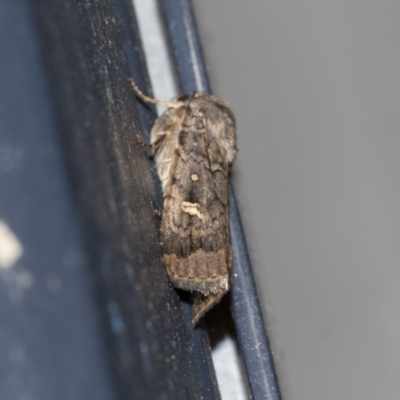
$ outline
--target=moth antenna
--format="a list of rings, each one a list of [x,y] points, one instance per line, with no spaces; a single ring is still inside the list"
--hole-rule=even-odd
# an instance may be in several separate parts
[[[161,105],[166,107],[169,108],[177,108],[183,105],[183,103],[179,101],[166,101],[158,100],[154,98],[147,96],[140,90],[132,78],[128,78],[128,82],[137,96],[141,98],[144,101],[151,104]]]

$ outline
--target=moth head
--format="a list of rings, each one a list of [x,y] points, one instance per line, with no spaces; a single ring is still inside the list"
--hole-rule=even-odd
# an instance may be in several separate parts
[[[199,92],[195,91],[191,93],[181,96],[178,99],[177,97],[177,101],[186,102],[191,100],[191,99],[200,97],[202,94]]]

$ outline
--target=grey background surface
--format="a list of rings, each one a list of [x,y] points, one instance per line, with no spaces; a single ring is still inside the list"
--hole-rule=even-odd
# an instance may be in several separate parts
[[[311,400],[352,399],[400,399],[400,160],[400,2],[380,0],[283,1],[193,0],[215,93],[231,103],[237,117],[240,152],[233,172],[251,254],[263,298],[281,383],[285,399]]]

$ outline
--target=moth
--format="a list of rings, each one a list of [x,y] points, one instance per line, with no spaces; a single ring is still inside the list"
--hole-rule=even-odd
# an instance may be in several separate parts
[[[230,167],[234,160],[237,152],[236,139],[236,126],[234,114],[226,102],[217,97],[196,92],[168,101],[156,100],[143,94],[132,79],[128,80],[137,96],[146,102],[166,106],[166,110],[156,121],[152,129],[150,145],[147,145],[138,137],[140,143],[152,151],[163,192],[163,208],[161,216],[161,228],[162,258],[170,280],[176,288],[190,291],[193,304],[192,324],[195,326],[208,310],[218,303],[231,286],[231,273],[232,255],[229,228],[229,197],[228,180]]]

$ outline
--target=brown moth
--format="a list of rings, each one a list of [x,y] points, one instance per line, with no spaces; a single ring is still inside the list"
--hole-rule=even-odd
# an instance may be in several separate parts
[[[229,169],[237,154],[235,118],[232,111],[224,101],[214,96],[195,92],[168,102],[156,100],[145,96],[138,88],[131,78],[129,82],[136,94],[146,102],[163,105],[168,108],[156,121],[151,133],[151,145],[146,145],[138,138],[141,144],[152,150],[157,170],[162,186],[164,199],[161,221],[161,238],[163,253],[163,259],[169,278],[175,287],[192,292],[193,310],[192,322],[195,326],[206,312],[219,302],[224,294],[228,292],[231,284],[231,270],[232,256],[229,229],[228,200],[229,196],[228,183]]]

